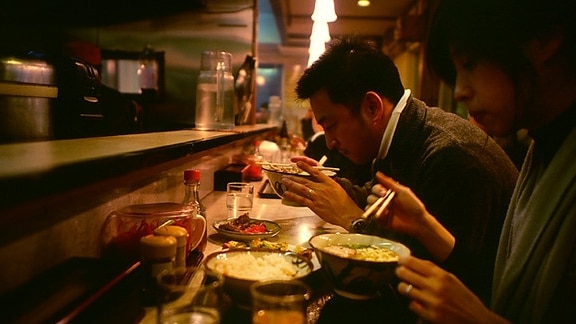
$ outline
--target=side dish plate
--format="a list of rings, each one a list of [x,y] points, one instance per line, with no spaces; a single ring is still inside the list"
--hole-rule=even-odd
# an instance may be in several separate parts
[[[218,233],[226,236],[234,240],[244,241],[248,241],[256,239],[261,239],[270,238],[276,236],[280,232],[281,226],[273,221],[257,219],[250,219],[250,223],[256,224],[261,223],[266,227],[266,233],[244,233],[220,228],[221,225],[228,223],[235,219],[227,219],[214,222],[212,226]]]

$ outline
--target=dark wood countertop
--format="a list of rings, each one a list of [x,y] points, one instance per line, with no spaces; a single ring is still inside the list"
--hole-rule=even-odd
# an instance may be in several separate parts
[[[273,127],[266,125],[255,125],[251,126],[238,126],[232,131],[211,131],[185,130],[89,138],[0,145],[0,214],[10,207],[27,201],[83,186],[110,178],[118,177],[130,172],[181,158],[256,135],[271,131]]]

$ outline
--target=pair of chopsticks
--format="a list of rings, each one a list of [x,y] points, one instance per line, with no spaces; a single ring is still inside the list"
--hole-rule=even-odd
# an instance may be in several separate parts
[[[296,169],[297,165],[294,163],[282,163],[264,162],[256,162],[257,164],[262,165],[267,165],[281,167],[295,167]],[[334,167],[325,167],[321,165],[313,166],[313,168],[320,170],[336,171],[334,172],[336,172],[340,170],[340,168]]]
[[[384,211],[388,206],[395,195],[395,192],[390,189],[388,189],[385,194],[385,195],[379,198],[362,214],[362,218],[366,218],[369,216],[378,208],[378,209],[375,214],[375,217],[378,218]]]

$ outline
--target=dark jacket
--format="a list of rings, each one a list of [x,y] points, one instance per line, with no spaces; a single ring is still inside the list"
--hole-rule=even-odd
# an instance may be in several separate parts
[[[430,108],[418,99],[410,98],[399,120],[388,154],[385,159],[375,161],[372,171],[378,170],[411,188],[422,201],[429,212],[433,215],[455,236],[457,248],[450,258],[440,265],[457,276],[487,303],[489,300],[495,256],[503,222],[518,175],[518,170],[499,145],[484,132],[467,120],[437,108]],[[378,229],[378,234],[403,242],[411,249],[413,255],[434,261],[421,244],[412,238]],[[370,190],[369,185],[363,187],[353,186],[345,180],[338,180],[360,207],[364,207]]]

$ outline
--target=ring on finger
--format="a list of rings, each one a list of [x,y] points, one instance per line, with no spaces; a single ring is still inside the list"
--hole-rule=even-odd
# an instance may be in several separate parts
[[[404,294],[409,297],[410,292],[413,290],[413,286],[412,284],[408,284],[405,289]]]
[[[308,193],[307,191],[306,197],[309,199],[311,199],[311,197],[314,191],[312,190],[314,189],[308,188]]]

